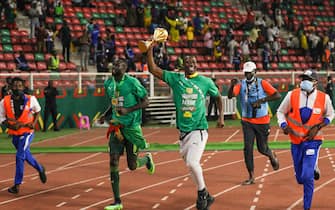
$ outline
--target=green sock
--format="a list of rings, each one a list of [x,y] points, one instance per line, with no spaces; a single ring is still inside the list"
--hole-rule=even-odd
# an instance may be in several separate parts
[[[112,188],[114,195],[115,200],[120,199],[120,193],[119,184],[120,180],[119,175],[119,171],[117,170],[115,171],[111,171],[110,176],[111,176],[112,184],[111,182]]]
[[[149,159],[146,155],[145,157],[139,158],[137,158],[137,166],[138,168],[144,166],[142,165],[146,165],[148,163]]]

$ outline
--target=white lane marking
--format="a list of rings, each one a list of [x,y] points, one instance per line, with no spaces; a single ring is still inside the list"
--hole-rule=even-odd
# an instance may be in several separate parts
[[[164,197],[160,199],[163,201],[167,200],[169,196],[164,196]]]
[[[254,203],[257,203],[259,199],[258,197],[255,197],[253,200]]]
[[[183,184],[184,183],[179,183],[177,186],[178,188],[182,186]]]
[[[75,161],[71,162],[67,164],[57,168],[58,170],[61,169],[67,168],[67,167],[83,161],[94,157],[99,155],[103,153],[101,152],[97,152],[99,153],[95,153],[86,157],[79,159]]]
[[[172,194],[176,192],[176,189],[173,189],[168,193]]]
[[[78,194],[74,196],[70,199],[74,199],[72,200],[79,198],[80,196],[80,194]]]
[[[227,138],[224,142],[227,142],[237,134],[240,130],[241,129],[239,129],[235,131],[232,135]]]
[[[153,209],[155,209],[159,207],[161,205],[159,203],[155,204],[152,208]]]
[[[250,210],[255,210],[256,208],[256,206],[252,206],[251,205]]]
[[[38,176],[34,176],[36,177],[32,177],[31,180],[35,180],[39,178]]]
[[[277,128],[274,138],[274,140],[272,141],[276,142],[278,138],[280,130],[280,129]]]
[[[62,202],[57,205],[55,206],[58,208],[63,206],[67,203],[66,202]]]
[[[106,182],[101,182],[96,185],[99,186],[100,186],[104,184]]]
[[[84,191],[87,193],[93,190],[93,188],[89,188]]]

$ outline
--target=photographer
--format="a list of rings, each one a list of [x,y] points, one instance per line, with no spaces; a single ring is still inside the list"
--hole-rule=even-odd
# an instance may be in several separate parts
[[[268,147],[268,136],[270,132],[270,118],[268,112],[268,101],[280,99],[281,96],[275,88],[267,81],[256,77],[256,66],[254,62],[249,61],[243,64],[243,70],[245,77],[240,84],[237,79],[232,79],[230,87],[228,91],[228,98],[231,99],[231,98],[239,95],[242,113],[242,119],[241,123],[243,128],[244,142],[244,156],[246,165],[249,175],[249,179],[246,180],[241,184],[246,185],[254,184],[254,166],[253,149],[255,136],[256,139],[258,151],[262,154],[268,157],[274,170],[279,170],[279,162],[274,152]]]

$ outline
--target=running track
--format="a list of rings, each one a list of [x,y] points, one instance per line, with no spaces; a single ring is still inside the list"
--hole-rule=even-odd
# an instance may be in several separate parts
[[[113,201],[109,178],[109,162],[108,153],[78,153],[74,154],[35,154],[36,158],[47,168],[48,182],[44,185],[40,183],[37,173],[30,166],[26,167],[24,183],[21,187],[21,192],[17,196],[7,193],[7,188],[12,185],[13,181],[15,155],[0,155],[0,209],[20,209],[25,208],[37,210],[56,209],[101,209]],[[302,209],[301,197],[302,193],[302,187],[296,184],[289,150],[281,150],[276,152],[280,160],[280,169],[274,172],[266,158],[255,151],[255,166],[256,184],[249,186],[241,186],[240,184],[247,176],[242,151],[205,151],[202,161],[207,186],[209,190],[217,199],[210,210],[234,210],[257,209],[269,210],[292,209]],[[196,190],[184,164],[177,152],[153,152],[157,171],[154,175],[148,175],[144,167],[132,172],[127,169],[125,159],[121,158],[120,164],[121,178],[121,191],[124,209],[137,210],[178,210],[195,209]],[[316,190],[313,201],[313,209],[332,210],[335,205],[334,195],[335,181],[335,149],[323,148],[320,153],[319,164],[322,173],[320,180],[316,182]],[[106,145],[105,129],[93,129],[89,131],[83,131],[63,137],[33,144],[32,147],[45,146],[70,146]],[[177,143],[177,130],[172,128],[144,128],[144,134],[149,142],[170,143]],[[235,128],[209,129],[209,142],[227,142],[242,141],[242,131]],[[277,128],[273,128],[268,141],[281,141],[288,139]],[[327,139],[335,139],[335,127],[330,127],[325,130]]]

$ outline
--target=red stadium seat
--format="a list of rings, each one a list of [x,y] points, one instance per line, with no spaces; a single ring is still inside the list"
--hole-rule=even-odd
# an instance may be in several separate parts
[[[44,62],[37,62],[36,65],[37,63],[36,68],[36,70],[39,71],[46,71],[47,69],[47,64]]]

